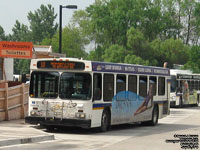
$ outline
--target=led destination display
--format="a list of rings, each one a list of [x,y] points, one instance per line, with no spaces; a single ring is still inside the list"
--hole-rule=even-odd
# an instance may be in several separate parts
[[[85,64],[81,62],[77,62],[63,61],[38,61],[37,66],[37,68],[46,69],[61,69],[76,70],[84,70],[85,68]]]

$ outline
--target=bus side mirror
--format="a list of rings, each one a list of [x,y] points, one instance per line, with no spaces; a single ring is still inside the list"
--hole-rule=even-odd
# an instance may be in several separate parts
[[[95,88],[94,92],[93,101],[96,100],[100,100],[101,98],[101,92],[100,88]]]

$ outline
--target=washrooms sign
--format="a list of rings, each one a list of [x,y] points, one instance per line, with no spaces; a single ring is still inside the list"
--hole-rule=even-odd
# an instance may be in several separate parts
[[[32,42],[14,42],[4,41],[0,41],[0,57],[9,58],[18,58],[31,59],[32,57],[32,52],[33,46]]]

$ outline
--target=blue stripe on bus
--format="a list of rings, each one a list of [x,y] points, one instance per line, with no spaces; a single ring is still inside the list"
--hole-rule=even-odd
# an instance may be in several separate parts
[[[109,106],[109,107],[112,106],[112,103],[96,103],[98,104],[93,104],[93,109],[96,109],[94,110],[99,109],[104,109],[104,107]]]
[[[112,103],[96,103],[98,104],[93,104],[93,110],[102,109],[104,109],[104,107],[108,107],[106,106],[111,107],[112,105]],[[162,101],[153,101],[153,103],[162,104],[166,103],[167,101],[168,100],[164,100]],[[126,99],[125,101],[127,101]]]

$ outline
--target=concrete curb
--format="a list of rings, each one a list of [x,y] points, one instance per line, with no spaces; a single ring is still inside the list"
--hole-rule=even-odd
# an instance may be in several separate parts
[[[0,140],[0,147],[5,146],[15,145],[20,144],[24,144],[31,143],[40,142],[44,141],[55,140],[55,139],[54,135],[44,135],[42,136],[37,136],[24,138],[12,139],[4,140]]]

